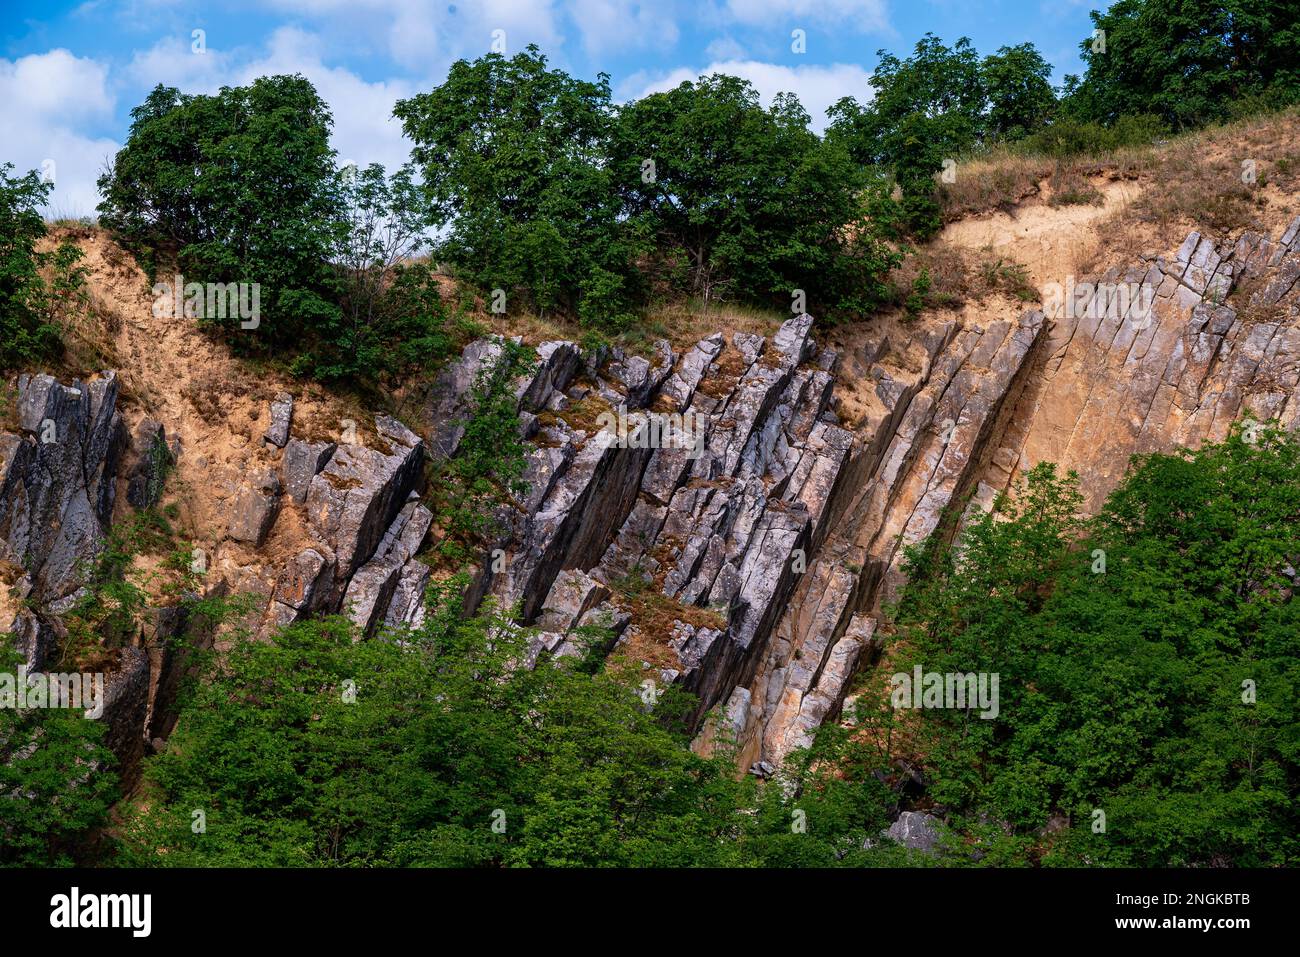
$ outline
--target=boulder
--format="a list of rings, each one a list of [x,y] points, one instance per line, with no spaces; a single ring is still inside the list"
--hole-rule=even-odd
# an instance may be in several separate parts
[[[272,470],[262,470],[251,477],[250,483],[241,487],[236,497],[228,530],[229,538],[259,547],[265,540],[279,512],[280,481]]]
[[[889,828],[882,830],[881,835],[904,847],[932,855],[938,854],[937,846],[941,836],[940,826],[942,823],[939,818],[922,812],[906,811],[901,813]]]
[[[337,448],[336,443],[325,441],[313,442],[291,439],[286,443],[281,465],[281,474],[285,489],[291,499],[300,504],[305,502],[312,479],[321,472]]]
[[[376,419],[381,440],[386,440],[385,447],[377,449],[351,444],[340,445],[321,471],[311,479],[306,501],[308,523],[317,538],[332,550],[337,560],[339,581],[346,582],[373,554],[419,478],[423,455],[423,442],[402,424],[385,416]]]
[[[284,448],[289,439],[294,399],[290,394],[282,392],[277,394],[270,404],[269,425],[264,435],[265,441],[278,448]]]

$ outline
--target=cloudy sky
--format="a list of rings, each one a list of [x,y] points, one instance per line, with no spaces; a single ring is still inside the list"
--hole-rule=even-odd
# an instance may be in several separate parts
[[[438,84],[456,59],[477,57],[491,48],[495,31],[502,31],[508,54],[536,42],[555,64],[584,79],[606,71],[618,98],[629,99],[713,71],[748,77],[766,99],[781,91],[795,92],[820,128],[826,107],[845,94],[867,98],[867,78],[881,48],[903,55],[928,30],[950,41],[968,35],[982,54],[1030,39],[1062,75],[1081,70],[1077,44],[1091,32],[1087,10],[1108,5],[1108,0],[543,0],[89,0],[0,0],[0,163],[52,171],[56,187],[48,210],[54,215],[91,215],[97,200],[94,179],[125,138],[130,110],[159,82],[190,92],[208,92],[270,73],[303,73],[314,83],[335,114],[334,144],[343,160],[400,165],[409,152],[391,112],[395,100]],[[794,30],[804,30],[805,51],[794,51]]]

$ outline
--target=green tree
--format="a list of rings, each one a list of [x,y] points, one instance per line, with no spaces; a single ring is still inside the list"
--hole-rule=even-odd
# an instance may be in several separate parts
[[[58,708],[18,708],[10,701],[0,707],[0,866],[36,867],[65,866],[93,861],[93,833],[108,823],[108,812],[118,795],[114,756],[101,744],[106,726],[100,721],[87,719],[81,711]],[[22,660],[9,643],[0,647],[0,674],[15,680]]]
[[[340,321],[336,278],[328,263],[339,224],[333,151],[329,145],[331,114],[310,83],[301,76],[260,77],[247,87],[224,87],[215,95],[187,95],[160,85],[134,110],[128,140],[99,181],[101,222],[118,233],[153,273],[173,262],[188,283],[257,283],[260,288],[259,326],[230,336],[233,347],[248,352],[281,349],[290,353],[337,328]],[[203,313],[203,321],[226,330],[239,330],[240,316],[214,316]]]
[[[608,78],[602,73],[595,83],[577,80],[560,70],[548,68],[546,57],[533,46],[509,59],[497,53],[453,64],[444,83],[433,90],[398,102],[394,111],[414,145],[412,155],[421,171],[435,220],[448,225],[437,251],[439,258],[460,268],[468,279],[485,291],[500,289],[540,312],[580,310],[588,296],[599,293],[602,301],[587,304],[585,315],[601,319],[620,309],[627,295],[621,284],[629,276],[630,254],[617,223],[618,208],[605,160],[612,111]],[[589,283],[592,277],[604,277],[598,290]]]
[[[610,674],[589,675],[561,664],[520,668],[527,635],[491,607],[474,619],[462,614],[454,595],[462,580],[439,590],[420,630],[357,642],[351,625],[340,618],[306,622],[284,629],[272,642],[239,641],[196,686],[166,751],[151,761],[147,774],[150,799],[135,809],[126,828],[125,861],[153,865],[643,865],[704,864],[725,859],[729,845],[723,838],[738,822],[734,785],[721,764],[692,755],[677,716],[686,713],[670,693],[649,713],[634,683]],[[205,829],[195,830],[193,809],[204,810]]]
[[[42,253],[35,248],[45,234],[45,225],[39,210],[47,198],[53,184],[42,182],[35,170],[21,177],[11,176],[12,164],[4,164],[0,169],[0,371],[47,361],[61,353],[60,327],[55,320],[61,300],[76,294],[81,285],[74,268],[78,255],[74,247],[66,244],[55,253]],[[55,267],[56,275],[64,276],[63,288],[52,288],[42,276],[42,268]]]
[[[1088,68],[1083,79],[1069,94],[1071,109],[1083,118],[1110,124],[1125,114],[1155,113],[1173,127],[1192,127],[1228,117],[1236,100],[1261,98],[1275,106],[1300,99],[1300,65],[1294,52],[1300,48],[1300,3],[1292,0],[1118,0],[1105,10],[1090,13],[1096,32],[1079,45]]]
[[[832,121],[827,138],[842,142],[853,158],[861,164],[879,164],[891,170],[903,195],[904,216],[914,232],[924,239],[936,232],[940,225],[934,178],[946,158],[951,160],[980,140],[986,133],[986,93],[980,61],[968,38],[961,38],[950,48],[930,33],[916,44],[913,55],[904,60],[879,50],[879,62],[869,81],[875,94],[865,106],[848,96],[838,102],[827,112]]]
[[[987,128],[991,136],[1009,140],[1020,139],[1038,129],[1050,115],[1056,104],[1056,97],[1050,83],[1051,66],[1030,42],[1013,46],[1003,46],[996,53],[985,57],[981,69],[988,102]]]
[[[1288,864],[1296,861],[1296,791],[1300,736],[1295,704],[1300,679],[1297,608],[1291,596],[1296,558],[1300,556],[1300,447],[1293,436],[1248,425],[1223,442],[1173,454],[1141,456],[1095,522],[1078,523],[1076,481],[1042,465],[1029,474],[1024,496],[977,520],[954,545],[940,537],[910,552],[910,581],[899,604],[899,671],[917,664],[936,672],[998,672],[1001,712],[991,721],[969,711],[926,710],[919,714],[928,795],[948,807],[964,839],[981,844],[996,862],[1105,863],[1155,866]],[[1044,829],[1055,819],[1069,825],[1053,836]],[[1105,832],[1093,831],[1098,812],[1104,814]]]
[[[324,326],[294,362],[294,368],[324,380],[378,381],[385,376],[409,376],[439,365],[452,355],[458,338],[451,315],[442,300],[432,265],[417,255],[429,245],[428,229],[432,226],[424,196],[409,165],[389,176],[379,163],[359,169],[349,164],[341,168],[335,177],[333,203],[337,220],[329,256],[339,290],[337,313],[331,312]]]
[[[788,309],[794,289],[803,289],[812,309],[846,314],[867,312],[884,296],[882,277],[895,262],[867,214],[869,199],[884,188],[863,175],[839,143],[826,144],[808,129],[809,117],[793,95],[782,94],[765,110],[748,80],[715,74],[630,103],[620,110],[612,154],[612,165],[632,231],[651,246],[660,272],[671,284],[680,273],[682,290],[705,300],[741,297]]]

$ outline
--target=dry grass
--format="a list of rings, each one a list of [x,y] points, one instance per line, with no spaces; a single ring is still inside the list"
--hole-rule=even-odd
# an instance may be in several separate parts
[[[1257,208],[1277,199],[1269,187],[1287,193],[1300,189],[1300,109],[1293,108],[1170,137],[1156,143],[1065,159],[1023,153],[1012,146],[996,147],[958,162],[956,182],[938,187],[945,222],[998,210],[1009,212],[1024,202],[1041,197],[1055,205],[1093,201],[1098,180],[1144,180],[1160,188],[1146,190],[1139,210],[1146,220],[1162,223],[1201,219],[1214,229],[1230,230],[1248,227]],[[1257,181],[1251,185],[1242,181],[1242,162],[1255,160]]]
[[[1002,145],[979,156],[958,163],[956,181],[950,184],[940,184],[938,195],[944,221],[948,222],[993,211],[1011,212],[1021,203],[1044,196],[1054,205],[1100,201],[1095,180],[1136,179],[1159,163],[1154,147],[1127,148],[1095,156],[1060,159],[1021,153]]]
[[[984,157],[957,163],[955,182],[940,184],[939,197],[945,222],[994,210],[1007,211],[1029,198],[1039,194],[1041,182],[1052,173],[1052,161],[1042,157],[1024,156],[1002,149],[990,153]]]
[[[1071,170],[1067,172],[1061,172],[1052,178],[1050,185],[1049,205],[1056,207],[1072,205],[1104,205],[1104,195],[1081,171]]]
[[[697,386],[697,391],[715,399],[724,399],[732,393],[740,378],[748,370],[748,364],[742,354],[732,345],[729,340],[715,361],[717,366],[716,371],[707,373]]]
[[[901,265],[890,274],[891,299],[898,304],[904,304],[923,278],[928,281],[928,288],[922,296],[922,305],[927,308],[942,308],[960,305],[972,296],[971,278],[966,257],[958,250],[948,245],[933,243],[910,251],[903,259]]]
[[[662,565],[660,572],[652,582],[634,573],[612,584],[614,601],[633,617],[627,633],[628,639],[613,657],[637,662],[644,661],[658,668],[679,668],[681,664],[669,643],[679,622],[698,628],[706,628],[722,631],[727,627],[726,618],[717,611],[683,603],[662,593],[662,580],[668,569]],[[671,547],[671,543],[663,542],[654,551],[660,553]]]
[[[592,434],[600,430],[602,423],[600,417],[612,413],[613,409],[603,397],[593,391],[589,393],[580,400],[571,404],[561,412],[544,411],[539,414],[538,421],[543,426],[552,426],[562,420],[569,428]]]
[[[607,338],[631,354],[651,357],[656,341],[665,339],[680,353],[708,336],[721,331],[728,339],[734,331],[769,336],[790,316],[773,310],[736,303],[711,303],[707,305],[695,299],[674,302],[662,301],[650,304],[630,328]],[[556,314],[542,316],[526,311],[495,315],[484,311],[482,301],[475,299],[469,313],[471,318],[497,334],[509,337],[520,336],[526,345],[535,346],[545,341],[566,340],[580,343],[591,337],[593,330],[572,319]],[[445,290],[445,297],[455,302],[457,293]],[[455,281],[447,278],[446,282],[454,289]]]

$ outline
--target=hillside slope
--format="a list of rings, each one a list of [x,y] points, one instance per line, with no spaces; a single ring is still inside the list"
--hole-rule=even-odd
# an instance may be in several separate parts
[[[771,335],[716,333],[687,344],[658,343],[649,358],[557,340],[535,343],[539,365],[514,385],[522,435],[530,442],[524,491],[475,567],[470,605],[492,595],[538,628],[531,659],[583,653],[577,628],[600,623],[614,634],[608,654],[639,664],[655,684],[677,683],[700,697],[693,719],[703,751],[720,730],[738,743],[740,765],[765,775],[839,712],[854,677],[880,648],[880,608],[898,586],[901,547],[921,540],[970,495],[983,508],[1040,460],[1079,470],[1088,507],[1094,510],[1121,477],[1131,454],[1220,438],[1245,412],[1295,427],[1300,379],[1300,223],[1295,182],[1279,176],[1240,211],[1246,224],[1154,218],[1152,203],[1185,158],[1177,144],[1130,180],[1095,173],[1099,204],[1054,206],[1047,185],[1012,209],[972,215],[950,224],[928,252],[1022,263],[1035,287],[1110,284],[1048,312],[999,291],[907,317],[889,314],[856,327],[815,327],[810,316],[794,316]],[[164,497],[204,555],[206,591],[249,593],[255,607],[243,623],[262,636],[303,617],[341,610],[366,634],[416,620],[431,568],[418,557],[436,517],[420,502],[425,461],[457,452],[476,374],[500,351],[499,339],[476,340],[432,385],[409,425],[238,360],[183,317],[156,315],[146,277],[105,235],[84,229],[71,234],[83,250],[101,324],[99,350],[117,373],[63,386],[46,376],[20,380],[17,429],[0,437],[0,551],[27,603],[0,608],[34,668],[48,667],[75,582],[21,566],[41,523],[81,530],[46,544],[65,572],[99,553],[112,523],[137,507],[130,486],[152,457],[160,422],[175,470]],[[157,715],[185,662],[166,653],[167,630],[154,620],[116,656],[112,738],[129,767],[167,735]],[[47,416],[80,438],[66,463],[37,439]],[[638,413],[625,437],[597,428],[598,415],[624,406]],[[664,424],[688,444],[657,448],[646,434]],[[1112,284],[1132,284],[1121,308],[1108,305]],[[58,495],[48,496],[50,463],[58,464]],[[1285,135],[1261,123],[1259,137]],[[1215,170],[1230,160],[1206,154]],[[1134,234],[1144,251],[1127,255]]]

